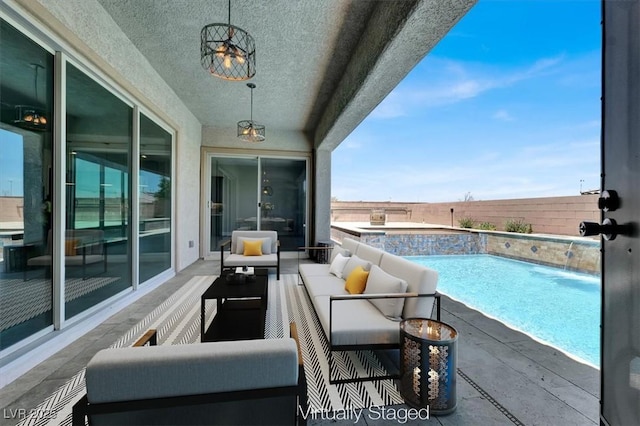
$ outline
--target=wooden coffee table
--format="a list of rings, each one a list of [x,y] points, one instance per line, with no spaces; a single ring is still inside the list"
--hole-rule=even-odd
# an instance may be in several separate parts
[[[225,270],[201,296],[201,342],[255,339],[264,339],[265,319],[268,299],[267,295],[268,269],[255,269],[255,275],[247,276],[244,281],[233,279],[232,270]],[[206,300],[217,299],[217,311],[210,326],[205,329]]]

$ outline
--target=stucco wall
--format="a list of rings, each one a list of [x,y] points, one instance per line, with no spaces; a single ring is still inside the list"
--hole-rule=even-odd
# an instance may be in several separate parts
[[[439,203],[359,202],[334,201],[331,205],[332,209],[332,222],[368,222],[371,209],[386,209],[388,222],[419,222],[447,225],[452,225],[451,207],[453,210],[453,226],[459,226],[459,219],[470,217],[478,224],[485,221],[493,223],[498,230],[504,230],[504,224],[509,219],[519,219],[531,224],[534,233],[579,236],[578,227],[581,221],[599,221],[600,213],[597,207],[598,195],[582,195],[576,196],[499,200]]]
[[[71,54],[82,63],[103,73],[143,106],[161,118],[176,131],[175,156],[177,175],[175,196],[176,202],[176,269],[180,270],[197,260],[199,252],[199,209],[194,209],[193,205],[199,205],[199,168],[192,165],[199,164],[201,137],[201,124],[159,75],[96,0],[35,1],[17,0],[34,22],[39,21],[37,25],[69,45]],[[189,241],[194,241],[194,247],[189,248]]]

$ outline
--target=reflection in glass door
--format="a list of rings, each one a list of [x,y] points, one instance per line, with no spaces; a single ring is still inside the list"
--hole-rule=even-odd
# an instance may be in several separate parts
[[[260,207],[261,213],[260,230],[277,230],[282,250],[296,251],[298,247],[304,246],[305,236],[306,201],[306,161],[298,159],[261,158],[261,176]]]
[[[53,135],[52,131],[54,62],[53,55],[23,35],[5,21],[0,19],[0,255],[0,352],[5,349],[53,325],[53,309],[52,252],[51,231],[54,210],[52,188]]]
[[[241,158],[225,157],[210,157],[210,173],[208,209],[210,239],[209,254],[212,255],[219,250],[220,243],[229,239],[233,230],[277,230],[282,250],[293,250],[305,245],[307,164],[305,159],[266,158],[248,157]]]
[[[67,62],[66,107],[66,218],[64,238],[65,248],[65,318],[69,319],[132,286],[131,217],[131,155],[133,123],[133,108],[74,65]]]
[[[211,157],[211,174],[209,207],[210,213],[210,252],[214,253],[219,250],[220,243],[229,239],[233,230],[238,229],[244,229],[248,230],[257,229],[258,223],[257,211],[258,199],[258,158]]]

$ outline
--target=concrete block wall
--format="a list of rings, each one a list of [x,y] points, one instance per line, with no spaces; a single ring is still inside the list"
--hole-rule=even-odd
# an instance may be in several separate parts
[[[24,204],[23,197],[13,196],[0,196],[0,230],[2,227],[1,223],[10,222],[22,222],[24,219]]]
[[[519,199],[439,203],[360,202],[333,201],[331,205],[332,211],[332,222],[368,222],[371,210],[378,209],[387,210],[387,222],[412,222],[438,224],[457,227],[461,218],[472,218],[477,225],[483,222],[493,223],[498,231],[504,230],[504,223],[510,219],[521,220],[532,225],[533,233],[579,236],[578,228],[581,221],[590,221],[599,222],[600,212],[597,207],[598,195],[581,195],[575,196]]]

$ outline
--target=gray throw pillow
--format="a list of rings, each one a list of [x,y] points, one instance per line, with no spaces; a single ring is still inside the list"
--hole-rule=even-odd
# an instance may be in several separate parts
[[[406,293],[408,285],[406,281],[389,274],[376,265],[372,265],[367,282],[364,294]],[[388,318],[396,321],[400,321],[404,305],[405,298],[389,298],[387,299],[369,299],[370,302]]]
[[[350,251],[339,246],[333,246],[332,250],[331,251],[330,263],[332,263],[335,258],[338,254],[340,254],[345,257],[350,257],[351,255]]]
[[[371,263],[363,259],[362,259],[355,255],[352,255],[349,259],[342,272],[342,277],[346,279],[357,266],[361,266],[365,271],[369,271],[371,267]]]

